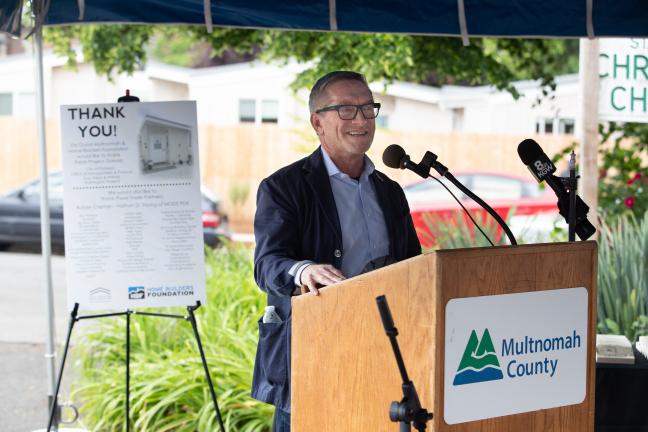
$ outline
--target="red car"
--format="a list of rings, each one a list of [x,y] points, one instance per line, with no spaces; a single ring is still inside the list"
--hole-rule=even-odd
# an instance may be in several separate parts
[[[535,240],[549,234],[557,218],[557,198],[550,188],[541,188],[535,180],[521,177],[482,172],[465,172],[454,175],[460,182],[489,204],[505,221],[512,209],[514,209],[513,216],[509,218],[509,225],[515,236],[524,235],[526,240]],[[409,204],[415,228],[424,249],[432,248],[436,243],[436,235],[435,222],[440,221],[454,222],[462,209],[443,187],[435,179],[427,179],[403,187]],[[461,192],[446,179],[441,179],[444,183],[473,215],[478,222],[484,220],[485,212],[481,207]],[[502,231],[497,230],[498,237]],[[472,223],[466,218],[468,225]]]

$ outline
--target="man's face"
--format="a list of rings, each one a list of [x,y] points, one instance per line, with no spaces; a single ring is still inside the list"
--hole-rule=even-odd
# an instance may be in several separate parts
[[[311,124],[320,138],[320,142],[332,159],[338,161],[351,160],[363,155],[370,147],[373,140],[375,129],[375,119],[365,119],[362,112],[358,111],[355,118],[351,120],[341,120],[336,110],[319,113],[311,113]],[[352,80],[341,80],[329,85],[323,95],[319,96],[318,109],[334,105],[361,105],[373,102],[372,94],[363,82]]]

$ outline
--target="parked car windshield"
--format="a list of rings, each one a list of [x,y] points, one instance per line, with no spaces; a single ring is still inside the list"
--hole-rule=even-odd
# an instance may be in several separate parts
[[[61,171],[49,174],[48,179],[48,183],[49,199],[63,201],[63,177]],[[41,184],[40,180],[36,180],[23,188],[23,198],[31,201],[39,199],[41,192]]]
[[[428,179],[405,187],[404,190],[409,205],[439,203],[454,201],[446,189],[437,181],[433,179]],[[440,179],[452,192],[460,201],[464,198],[464,194],[457,188],[448,181],[444,179]],[[456,176],[457,180],[466,186],[467,177],[463,176]]]
[[[524,198],[537,198],[542,196],[547,192],[534,182],[502,175],[490,174],[465,174],[456,176],[456,179],[485,201],[506,200],[518,200]],[[448,193],[436,180],[429,179],[405,187],[404,191],[410,205],[441,203],[454,201]],[[441,179],[460,200],[464,199],[465,195],[445,179]]]

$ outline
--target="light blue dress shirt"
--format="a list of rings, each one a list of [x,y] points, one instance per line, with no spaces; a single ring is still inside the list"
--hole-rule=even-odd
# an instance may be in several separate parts
[[[369,261],[389,255],[389,240],[383,213],[380,207],[374,186],[369,177],[376,168],[369,158],[365,155],[363,171],[357,180],[340,171],[325,150],[321,147],[324,163],[328,173],[341,227],[343,248],[340,269],[345,277],[349,278],[360,274]],[[295,274],[295,284],[300,286],[301,272],[311,261],[301,261],[295,265],[290,273]]]

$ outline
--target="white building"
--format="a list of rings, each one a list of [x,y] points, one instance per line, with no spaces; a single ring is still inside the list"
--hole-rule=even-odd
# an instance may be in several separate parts
[[[503,133],[520,134],[545,133],[573,133],[578,111],[578,75],[557,77],[557,88],[553,98],[544,100],[538,105],[539,86],[535,81],[521,81],[514,84],[522,97],[516,100],[507,92],[500,91],[490,86],[469,87],[457,86],[443,86],[439,88],[409,83],[397,82],[388,87],[385,94],[376,93],[386,109],[381,112],[388,118],[384,121],[388,127],[401,130],[421,130],[435,132]],[[375,92],[380,91],[383,86],[372,85]]]
[[[308,121],[307,92],[302,90],[296,94],[288,87],[302,67],[294,63],[280,66],[254,62],[197,69],[186,68],[150,62],[145,70],[135,72],[133,76],[117,75],[113,81],[97,76],[92,65],[80,63],[76,71],[67,67],[64,60],[48,52],[44,58],[44,74],[46,118],[58,119],[60,105],[92,103],[112,103],[128,89],[143,101],[197,100],[198,122],[224,126],[254,123],[275,123],[283,127],[302,125]],[[383,103],[377,125],[396,130],[439,132],[504,133],[518,134],[547,133],[573,133],[578,111],[578,75],[557,77],[558,86],[553,99],[546,99],[537,105],[539,91],[537,82],[524,81],[514,84],[523,97],[515,101],[511,95],[488,86],[473,87],[451,86],[434,87],[397,81],[387,86],[379,82],[371,85],[377,100]],[[33,58],[28,53],[0,58],[0,116],[33,117],[35,112]]]

